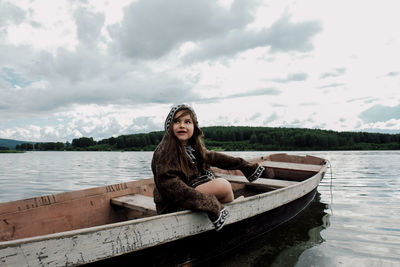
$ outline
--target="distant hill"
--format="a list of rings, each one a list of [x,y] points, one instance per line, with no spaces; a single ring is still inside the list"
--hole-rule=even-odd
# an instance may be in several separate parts
[[[0,147],[6,147],[10,149],[15,149],[16,147],[16,145],[20,145],[24,143],[30,143],[34,144],[36,142],[25,141],[21,141],[9,139],[1,139],[0,137]]]
[[[230,151],[309,151],[313,150],[317,151],[324,150],[400,150],[400,134],[366,133],[368,132],[338,132],[329,130],[298,128],[251,127],[247,126],[213,126],[201,128],[204,134],[204,143],[208,149]],[[71,143],[53,142],[42,142],[38,143],[5,139],[0,139],[0,147],[8,147],[15,150],[18,144],[18,150],[25,151],[127,151],[153,151],[163,138],[164,131],[157,132],[123,135],[96,141],[91,137],[84,137],[73,139]]]

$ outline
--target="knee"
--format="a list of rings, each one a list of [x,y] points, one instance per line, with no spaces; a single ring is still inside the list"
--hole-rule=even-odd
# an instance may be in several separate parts
[[[216,179],[211,181],[200,185],[195,188],[197,190],[203,193],[211,194],[215,196],[220,202],[225,203],[233,201],[233,193],[231,184],[226,180],[222,178],[218,178]]]
[[[225,202],[229,202],[233,200],[233,192],[231,184],[226,180],[222,178],[218,178],[218,191],[222,201]]]
[[[232,191],[232,187],[230,183],[225,179],[221,178],[217,178],[216,180],[218,185],[218,189],[221,191],[227,192],[231,192]]]

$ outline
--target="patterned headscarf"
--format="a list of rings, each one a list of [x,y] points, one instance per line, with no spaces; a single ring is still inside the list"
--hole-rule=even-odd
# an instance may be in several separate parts
[[[182,105],[179,105],[172,107],[166,119],[165,124],[165,132],[168,133],[170,127],[173,122],[174,117],[177,112],[183,109],[189,109],[192,113],[195,126],[198,126],[198,122],[196,114],[194,110],[190,106],[185,104],[180,104]]]

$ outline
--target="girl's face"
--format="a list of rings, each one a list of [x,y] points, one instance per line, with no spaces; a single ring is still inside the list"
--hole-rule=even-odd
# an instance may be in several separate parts
[[[186,110],[181,110],[176,113],[174,117],[173,124],[173,134],[185,145],[187,145],[189,139],[193,136],[194,130],[194,124],[192,118],[190,114],[187,114],[183,116],[182,115],[185,111]]]

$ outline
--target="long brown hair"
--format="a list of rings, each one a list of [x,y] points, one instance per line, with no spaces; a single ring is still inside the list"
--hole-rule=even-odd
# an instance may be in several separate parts
[[[186,156],[185,148],[183,144],[174,134],[172,125],[167,128],[162,140],[159,146],[164,151],[161,151],[163,160],[167,166],[179,166],[182,170],[186,177],[186,179],[189,179],[189,171],[191,163],[187,155]],[[203,143],[203,131],[199,128],[196,117],[192,110],[186,107],[183,107],[176,110],[173,115],[172,122],[176,119],[175,116],[178,111],[183,111],[179,117],[185,116],[189,114],[194,124],[194,130],[193,135],[188,141],[188,145],[191,145],[195,151],[194,153],[196,157],[197,162],[197,166],[202,169],[205,169],[205,161],[206,149]]]

